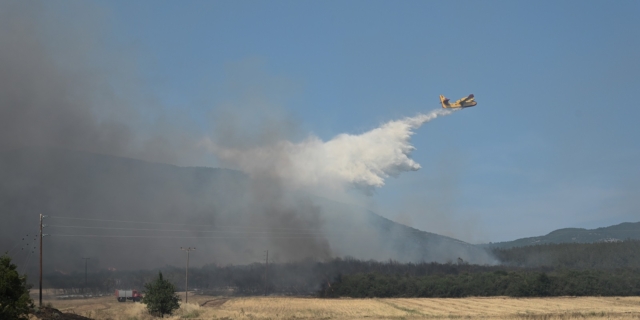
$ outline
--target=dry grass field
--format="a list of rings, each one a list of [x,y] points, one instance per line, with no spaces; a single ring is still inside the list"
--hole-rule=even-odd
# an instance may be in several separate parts
[[[168,319],[367,319],[640,319],[640,297],[585,297],[531,298],[521,299],[501,297],[483,298],[441,299],[413,298],[387,299],[326,299],[286,297],[234,297],[190,296],[188,305],[184,306]],[[70,312],[100,320],[148,320],[153,318],[146,313],[145,305],[131,302],[119,303],[113,296],[78,300],[44,300],[64,312]]]

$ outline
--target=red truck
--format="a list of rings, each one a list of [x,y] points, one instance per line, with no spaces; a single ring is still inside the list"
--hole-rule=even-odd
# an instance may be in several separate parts
[[[118,301],[121,302],[126,302],[126,300],[131,300],[135,302],[142,300],[142,296],[138,291],[134,290],[115,290],[115,295]]]

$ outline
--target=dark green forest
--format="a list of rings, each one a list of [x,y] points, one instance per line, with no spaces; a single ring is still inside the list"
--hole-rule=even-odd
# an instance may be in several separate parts
[[[457,274],[417,276],[395,275],[371,273],[363,273],[340,276],[330,284],[323,286],[319,296],[326,297],[352,297],[356,298],[375,297],[453,297],[486,296],[536,297],[553,296],[631,296],[640,294],[640,269],[611,271],[597,270],[557,270],[549,272],[539,272],[524,270],[469,273],[464,272]]]
[[[382,262],[374,261],[363,261],[350,258],[337,258],[326,262],[320,262],[309,260],[292,263],[269,264],[268,271],[264,263],[256,263],[248,265],[234,265],[224,266],[208,265],[198,268],[189,268],[189,288],[200,292],[212,294],[257,295],[264,294],[265,290],[271,294],[300,295],[316,295],[322,287],[343,275],[370,274],[392,275],[399,274],[415,277],[430,275],[454,275],[464,272],[471,273],[499,271],[506,268],[499,266],[483,266],[464,264],[415,263],[400,263],[393,261]],[[46,274],[45,287],[59,289],[61,293],[70,294],[111,292],[115,289],[132,288],[142,288],[145,283],[150,281],[156,276],[158,271],[162,271],[164,278],[172,282],[180,290],[184,290],[185,268],[167,267],[161,269],[130,271],[111,271],[105,270],[95,273],[89,273],[86,288],[84,286],[85,280],[83,271],[66,274],[56,273]]]
[[[538,267],[543,266],[560,268],[583,269],[607,269],[630,268],[640,268],[640,240],[626,240],[628,241],[585,243],[568,243],[533,245],[533,246],[516,247],[505,249],[496,248],[492,250],[492,253],[501,264],[512,266],[527,267]]]
[[[275,294],[280,295],[317,295],[323,297],[435,297],[496,296],[530,297],[535,296],[617,296],[640,295],[640,241],[631,240],[620,242],[584,244],[580,243],[562,244],[551,244],[504,249],[494,248],[491,253],[496,257],[496,265],[471,265],[459,259],[454,263],[401,263],[393,261],[363,261],[350,258],[339,258],[322,262],[309,260],[292,263],[269,264],[268,271],[264,263],[225,266],[209,265],[189,270],[189,288],[205,294],[248,295]],[[114,290],[127,288],[140,289],[161,271],[179,290],[184,290],[184,268],[168,267],[162,269],[130,271],[101,271],[88,274],[86,288],[83,271],[69,274],[54,273],[45,275],[45,287],[58,289],[60,294],[87,294],[110,293]]]

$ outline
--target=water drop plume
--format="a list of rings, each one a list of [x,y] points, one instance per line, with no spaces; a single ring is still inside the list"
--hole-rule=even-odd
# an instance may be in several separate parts
[[[297,143],[286,140],[281,140],[271,144],[252,148],[229,147],[218,144],[208,138],[201,142],[227,166],[258,176],[276,176],[294,187],[312,187],[320,185],[330,186],[349,185],[369,190],[383,186],[387,178],[396,176],[403,172],[419,170],[421,166],[410,157],[415,148],[410,142],[411,137],[420,126],[438,117],[452,114],[452,110],[438,109],[425,114],[387,122],[376,128],[361,134],[340,134],[327,141],[323,141],[314,134]]]

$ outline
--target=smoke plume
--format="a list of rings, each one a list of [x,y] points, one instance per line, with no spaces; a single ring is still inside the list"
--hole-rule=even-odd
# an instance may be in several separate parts
[[[110,36],[107,14],[89,2],[65,2],[64,11],[45,1],[4,1],[0,3],[0,215],[6,223],[0,224],[0,252],[8,251],[31,274],[36,271],[32,237],[36,233],[39,214],[46,215],[45,270],[75,271],[83,267],[82,257],[89,257],[96,268],[136,269],[183,264],[181,246],[194,246],[199,249],[192,257],[193,265],[256,262],[267,249],[271,257],[283,262],[311,258],[320,260],[349,255],[364,259],[415,261],[445,261],[459,257],[472,262],[477,253],[465,244],[401,226],[365,210],[314,196],[318,189],[341,191],[352,186],[367,192],[383,186],[387,178],[421,168],[412,158],[411,137],[422,124],[453,111],[440,110],[386,123],[363,134],[341,134],[326,142],[313,135],[298,141],[287,135],[291,127],[265,126],[266,132],[257,132],[259,143],[246,143],[247,128],[223,115],[216,120],[230,124],[228,135],[204,135],[203,127],[169,113],[137,72],[136,53],[122,48]],[[250,95],[240,90],[241,100],[254,104],[272,105],[252,95],[262,83],[250,85]],[[212,161],[239,171],[211,168]],[[241,87],[246,84],[243,78],[230,81]],[[232,104],[226,110],[248,113]],[[197,164],[204,167],[178,167]],[[452,244],[461,251],[450,250]]]
[[[193,164],[194,160],[202,156],[195,144],[196,138],[187,125],[180,125],[176,120],[169,123],[163,120],[169,117],[165,108],[154,99],[150,89],[144,84],[133,52],[116,44],[109,32],[109,23],[105,21],[105,11],[88,3],[64,3],[59,6],[45,1],[3,1],[0,5],[0,150],[27,147],[54,147],[136,158],[151,161],[180,164]]]
[[[226,165],[254,175],[271,175],[280,177],[294,187],[350,185],[367,190],[383,186],[386,178],[398,176],[401,172],[420,170],[420,165],[411,158],[411,152],[415,149],[410,142],[410,138],[421,125],[438,117],[452,114],[452,110],[435,110],[429,113],[387,122],[379,127],[359,135],[341,134],[326,142],[315,136],[311,136],[301,142],[279,141],[271,145],[248,148],[235,148],[218,145],[210,139],[206,139],[201,142]]]

